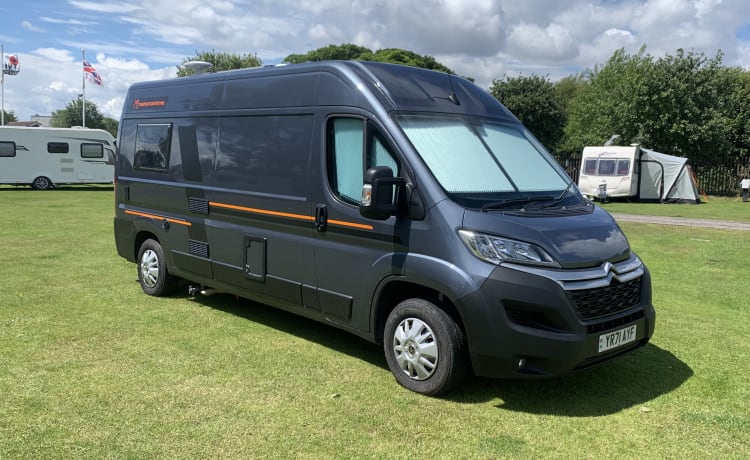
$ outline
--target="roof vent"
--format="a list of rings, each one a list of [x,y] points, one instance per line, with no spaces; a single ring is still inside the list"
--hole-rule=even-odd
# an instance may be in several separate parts
[[[190,75],[198,75],[206,73],[213,67],[213,64],[205,61],[190,61],[183,64],[183,67],[191,71],[193,73]]]

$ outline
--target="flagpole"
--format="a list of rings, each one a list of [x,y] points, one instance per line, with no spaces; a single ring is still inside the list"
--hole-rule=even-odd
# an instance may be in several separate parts
[[[82,125],[85,129],[86,124],[85,115],[85,78],[86,80],[85,73],[84,65],[85,59],[85,49],[82,49],[82,68],[81,66],[82,72]]]
[[[0,91],[1,92],[0,99],[0,126],[4,126],[4,79],[5,71],[4,66],[5,68],[4,51],[4,41],[0,46],[0,61],[2,66],[2,70],[0,70],[0,85],[2,88]]]

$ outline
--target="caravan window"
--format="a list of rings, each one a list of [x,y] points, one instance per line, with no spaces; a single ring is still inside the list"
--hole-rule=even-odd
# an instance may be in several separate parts
[[[103,158],[104,154],[103,144],[87,143],[83,143],[85,144],[81,144],[81,158]]]
[[[584,174],[588,175],[611,176],[629,176],[631,160],[629,159],[591,159],[593,158],[584,160]]]
[[[65,154],[69,153],[69,144],[62,142],[48,142],[47,147],[48,153]]]
[[[137,128],[136,139],[136,149],[134,159],[134,168],[136,169],[160,172],[166,172],[169,165],[169,155],[171,135],[171,124],[139,124]]]
[[[16,147],[15,142],[4,141],[0,141],[0,157],[16,157]]]
[[[628,159],[618,159],[617,162],[617,170],[616,175],[619,176],[625,176],[629,174],[630,166],[630,160]]]
[[[600,159],[598,167],[598,175],[613,176],[615,171],[615,166],[616,160],[610,159]]]

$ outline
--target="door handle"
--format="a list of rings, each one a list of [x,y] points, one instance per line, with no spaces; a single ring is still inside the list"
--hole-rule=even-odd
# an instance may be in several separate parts
[[[315,219],[316,229],[321,232],[327,231],[327,225],[328,217],[327,206],[324,204],[318,204],[316,208]]]

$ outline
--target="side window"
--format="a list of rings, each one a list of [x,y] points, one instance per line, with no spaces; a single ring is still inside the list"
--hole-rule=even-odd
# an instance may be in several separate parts
[[[330,120],[329,139],[329,180],[334,193],[346,202],[356,204],[360,203],[364,169],[363,164],[364,130],[364,120],[355,118],[338,118]]]
[[[16,147],[15,142],[9,141],[0,141],[0,157],[16,157]]]
[[[96,159],[103,158],[104,154],[104,149],[102,144],[90,143],[82,143],[81,146],[81,157],[83,158]]]
[[[617,162],[617,170],[616,175],[621,176],[625,176],[629,174],[630,166],[630,160],[628,159],[619,159]]]
[[[47,147],[48,153],[65,154],[69,153],[69,144],[62,142],[48,142]]]
[[[594,175],[596,174],[596,170],[597,160],[595,159],[586,159],[584,165],[584,174],[590,175]]]
[[[136,145],[134,159],[134,168],[136,169],[160,172],[167,172],[169,165],[169,156],[171,136],[171,124],[139,124],[137,128],[136,137]]]
[[[393,153],[389,150],[374,126],[358,118],[334,118],[329,121],[328,130],[328,172],[331,189],[339,198],[348,203],[358,205],[361,199],[364,171],[374,166],[389,166],[395,175],[399,175],[400,171],[399,165]]]

